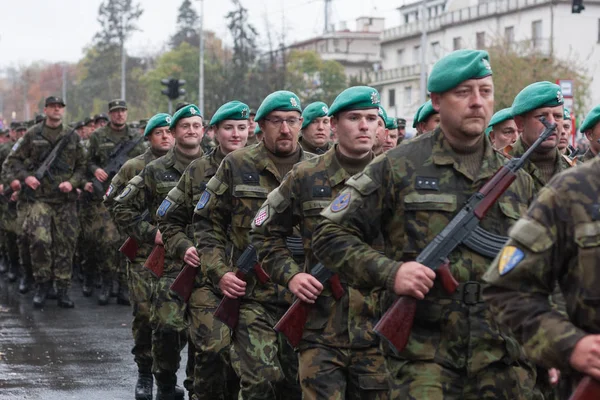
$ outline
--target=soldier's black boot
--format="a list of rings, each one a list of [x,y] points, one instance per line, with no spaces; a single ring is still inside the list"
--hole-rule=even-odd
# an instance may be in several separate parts
[[[51,281],[49,287],[47,294],[47,298],[51,300],[55,300],[58,298],[56,290],[54,283],[54,281]]]
[[[112,286],[112,281],[109,279],[105,279],[104,278],[102,287],[100,293],[98,297],[98,304],[101,305],[107,305],[109,302],[111,286]]]
[[[20,279],[18,291],[22,294],[25,294],[29,292],[31,285],[32,281],[31,278],[24,276]]]
[[[1,255],[3,256],[0,256],[0,273],[2,274],[7,272],[8,270],[8,260],[6,256],[5,255]]]
[[[153,392],[153,375],[149,372],[138,372],[138,378],[135,389],[135,400],[152,400]]]
[[[184,400],[184,396],[185,392],[184,389],[178,386],[173,386],[167,385],[169,386],[158,385],[157,395],[156,396],[156,400]]]
[[[94,284],[93,283],[93,276],[89,274],[87,274],[84,278],[83,282],[82,291],[83,295],[86,297],[90,297],[93,293]]]
[[[33,304],[35,308],[43,308],[46,300],[49,288],[51,284],[51,282],[45,282],[41,283],[37,283],[36,286],[36,290],[33,299]]]
[[[66,288],[61,288],[57,290],[57,303],[59,307],[64,308],[74,308],[74,303],[70,298],[69,296]]]
[[[119,281],[114,280],[111,282],[111,286],[110,297],[117,297],[120,289]]]
[[[117,304],[129,306],[130,302],[127,290],[126,289],[123,285],[119,285],[119,289],[117,295]]]
[[[9,269],[7,275],[8,281],[12,283],[17,281],[17,280],[19,276],[19,267],[18,263],[12,263],[9,265]]]

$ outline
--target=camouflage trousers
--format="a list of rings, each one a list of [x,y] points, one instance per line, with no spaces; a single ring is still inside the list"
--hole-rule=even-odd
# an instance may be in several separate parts
[[[516,365],[508,365],[500,361],[490,365],[473,376],[468,376],[466,370],[457,370],[429,361],[403,361],[389,356],[386,360],[392,379],[392,387],[391,398],[396,399],[419,400],[423,399],[440,400],[526,400],[540,400],[544,398],[534,389],[536,376],[534,371],[527,366]]]
[[[83,202],[80,207],[79,220],[81,222],[82,232],[80,239],[80,263],[85,274],[92,276],[99,274],[102,278],[102,280],[111,282],[116,278],[117,270],[119,265],[118,256],[118,249],[120,245],[120,236],[115,225],[112,220],[110,215],[103,203],[93,202]]]
[[[152,329],[150,321],[151,314],[152,288],[153,284],[156,279],[152,273],[143,266],[146,258],[136,258],[135,262],[128,262],[128,267],[127,274],[130,299],[133,309],[132,333],[134,341],[134,345],[131,352],[134,356],[134,360],[138,367],[138,372],[150,373],[152,368]]]
[[[260,399],[301,399],[301,393],[297,375],[298,363],[297,356],[293,349],[282,335],[275,332],[273,327],[286,309],[268,307],[255,301],[246,301],[241,304],[239,315],[239,321],[233,336],[233,344],[231,350],[231,358],[233,368],[240,379],[240,391],[239,398],[251,400]]]
[[[54,280],[58,289],[70,287],[72,271],[72,263],[79,227],[79,222],[76,211],[76,205],[73,201],[60,204],[53,204],[37,201],[28,205],[23,227],[23,231],[29,246],[34,278],[37,283],[46,282]]]
[[[155,281],[152,290],[151,325],[153,330],[152,339],[152,349],[153,365],[152,370],[158,385],[174,385],[177,381],[176,373],[179,368],[181,358],[180,354],[186,344],[188,325],[186,318],[186,303],[176,294],[169,289],[179,272],[179,270],[165,271],[163,276]]]
[[[33,280],[33,272],[31,260],[31,256],[29,248],[29,243],[27,237],[24,233],[22,228],[24,220],[28,210],[28,202],[18,202],[17,208],[17,212],[19,224],[21,231],[17,238],[17,244],[20,263],[21,271],[22,276],[26,277],[29,279]]]
[[[228,398],[237,398],[237,378],[231,369],[230,356],[231,335],[230,330],[225,324],[214,318],[213,314],[221,300],[220,296],[216,295],[209,286],[202,286],[194,289],[188,303],[188,313],[190,324],[189,333],[190,341],[196,349],[195,356],[193,392],[193,398],[198,400],[203,399],[222,400]]]
[[[389,378],[386,367],[385,358],[378,347],[359,349],[336,348],[327,346],[316,345],[299,352],[299,377],[302,390],[303,399],[309,400],[313,399],[334,400],[354,399],[359,400],[384,400],[391,399],[390,395]]]

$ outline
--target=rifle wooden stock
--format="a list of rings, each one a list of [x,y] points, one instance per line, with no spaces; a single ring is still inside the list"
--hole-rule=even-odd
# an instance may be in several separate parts
[[[187,304],[190,297],[194,287],[194,281],[197,274],[198,268],[186,264],[182,270],[178,275],[175,280],[170,287],[171,291],[172,290],[182,297]]]
[[[214,317],[225,324],[231,329],[234,330],[238,324],[239,316],[239,312],[241,301],[241,297],[235,298],[235,299],[224,296],[223,297],[217,308],[214,313]],[[237,278],[245,281],[245,273],[239,270],[235,273]]]
[[[306,303],[297,298],[290,307],[274,327],[274,330],[283,334],[286,338],[292,347],[296,348],[299,344],[302,338],[304,330],[312,304]]]
[[[576,390],[574,391],[569,400],[596,400],[600,399],[600,382],[589,376],[585,376],[580,382],[577,386]]]
[[[261,284],[264,284],[269,281],[270,277],[269,276],[259,263],[256,263],[253,268],[254,272],[257,277],[257,278]]]
[[[335,274],[330,277],[328,281],[334,298],[338,301],[344,294],[344,290],[342,285],[341,284],[338,274]]]
[[[155,277],[159,278],[163,275],[164,269],[165,250],[163,245],[155,245],[151,253],[145,263],[144,267],[151,271]]]
[[[139,247],[136,240],[131,237],[128,237],[126,241],[123,243],[119,249],[119,251],[123,254],[132,262],[134,261],[138,252],[139,248]]]

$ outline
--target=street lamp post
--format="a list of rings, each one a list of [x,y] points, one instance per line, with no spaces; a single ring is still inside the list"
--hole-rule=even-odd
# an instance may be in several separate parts
[[[198,106],[200,110],[204,113],[205,112],[204,107],[204,51],[203,28],[203,21],[204,13],[203,4],[203,0],[200,0],[200,11],[199,38],[199,91],[198,95],[199,97],[198,102]]]

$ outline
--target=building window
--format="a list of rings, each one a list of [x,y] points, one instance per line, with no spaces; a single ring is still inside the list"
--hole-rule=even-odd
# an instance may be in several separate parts
[[[397,60],[397,66],[403,66],[404,64],[404,49],[398,49],[396,58]]]
[[[512,26],[508,26],[510,27],[505,27],[505,32],[504,37],[505,35],[505,40],[506,44],[510,44],[514,43],[514,27]]]
[[[431,43],[432,61],[434,62],[438,61],[441,57],[441,47],[439,42],[433,42]]]
[[[462,49],[462,37],[457,37],[453,38],[453,50],[458,50]]]
[[[413,64],[417,64],[420,63],[421,55],[421,50],[420,46],[414,46],[413,51]]]
[[[407,106],[411,104],[412,104],[412,86],[406,86],[404,89],[404,105]]]
[[[485,32],[477,32],[476,35],[476,48],[479,49],[484,49],[485,47]]]
[[[542,20],[532,21],[532,43],[534,48],[537,48],[541,46],[542,38]]]
[[[388,92],[388,107],[390,108],[395,107],[395,89],[389,89]]]

